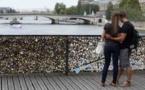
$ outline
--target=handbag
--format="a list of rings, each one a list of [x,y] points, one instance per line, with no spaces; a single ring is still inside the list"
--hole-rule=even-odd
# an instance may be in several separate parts
[[[96,52],[96,54],[100,55],[104,55],[104,48],[105,42],[99,42],[95,50]]]

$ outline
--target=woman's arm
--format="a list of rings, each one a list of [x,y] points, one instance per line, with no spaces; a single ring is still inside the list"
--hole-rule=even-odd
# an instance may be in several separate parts
[[[105,30],[103,30],[101,37],[101,41],[104,41],[105,35]]]

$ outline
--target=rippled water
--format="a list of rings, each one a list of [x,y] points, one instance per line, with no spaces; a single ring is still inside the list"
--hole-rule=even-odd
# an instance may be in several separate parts
[[[102,31],[102,27],[87,25],[22,25],[22,28],[17,28],[11,27],[8,25],[1,25],[0,28],[0,34],[7,35],[100,35]]]
[[[13,19],[9,20],[0,20],[0,34],[5,35],[100,35],[102,31],[103,28],[101,26],[89,25],[64,25],[64,23],[52,25],[51,22],[51,20],[42,17],[37,20],[34,20],[32,16],[31,18],[29,17],[25,17],[24,20],[19,20],[19,21],[24,24],[22,24],[22,28],[17,28],[11,27],[8,23]]]
[[[22,24],[22,28],[11,27],[8,23],[13,19],[5,20],[0,20],[0,35],[101,35],[103,28],[103,26],[89,25],[64,25],[64,23],[52,25],[51,22],[52,21],[46,18],[42,17],[41,16],[38,20],[34,20],[34,17],[24,17],[24,19],[23,20],[19,20],[19,21],[24,24]],[[141,32],[141,34],[145,34],[145,32]]]

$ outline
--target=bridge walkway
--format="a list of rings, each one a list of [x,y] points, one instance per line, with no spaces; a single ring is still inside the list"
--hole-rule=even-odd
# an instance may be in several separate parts
[[[134,73],[133,71],[132,83],[130,87],[122,87],[118,85],[116,86],[118,87],[113,87],[109,85],[109,81],[110,82],[112,78],[112,74],[110,71],[107,78],[106,85],[105,87],[100,87],[99,84],[101,77],[101,73],[91,72],[84,72],[77,75],[74,73],[70,73],[68,77],[63,74],[58,73],[48,74],[38,73],[30,74],[26,74],[8,75],[1,75],[0,78],[0,90],[145,90],[145,71],[135,71]],[[120,83],[123,83],[126,79],[126,74],[122,74],[124,75],[121,77]]]

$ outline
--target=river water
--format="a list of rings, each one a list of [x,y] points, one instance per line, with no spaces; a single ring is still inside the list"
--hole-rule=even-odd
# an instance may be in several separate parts
[[[52,25],[48,24],[50,25],[22,25],[22,28],[15,28],[8,25],[1,25],[0,28],[0,34],[5,35],[100,35],[102,31],[102,27],[87,25]]]
[[[24,17],[23,20],[18,20],[22,23],[22,27],[21,28],[15,27],[13,27],[8,24],[12,19],[12,18],[8,20],[0,19],[0,35],[101,35],[103,28],[103,26],[89,25],[75,25],[70,24],[64,25],[64,23],[56,24],[51,24],[51,20],[48,19],[43,17],[39,17],[39,19],[38,20],[34,20],[34,17]],[[145,32],[141,32],[141,34],[145,34]]]

